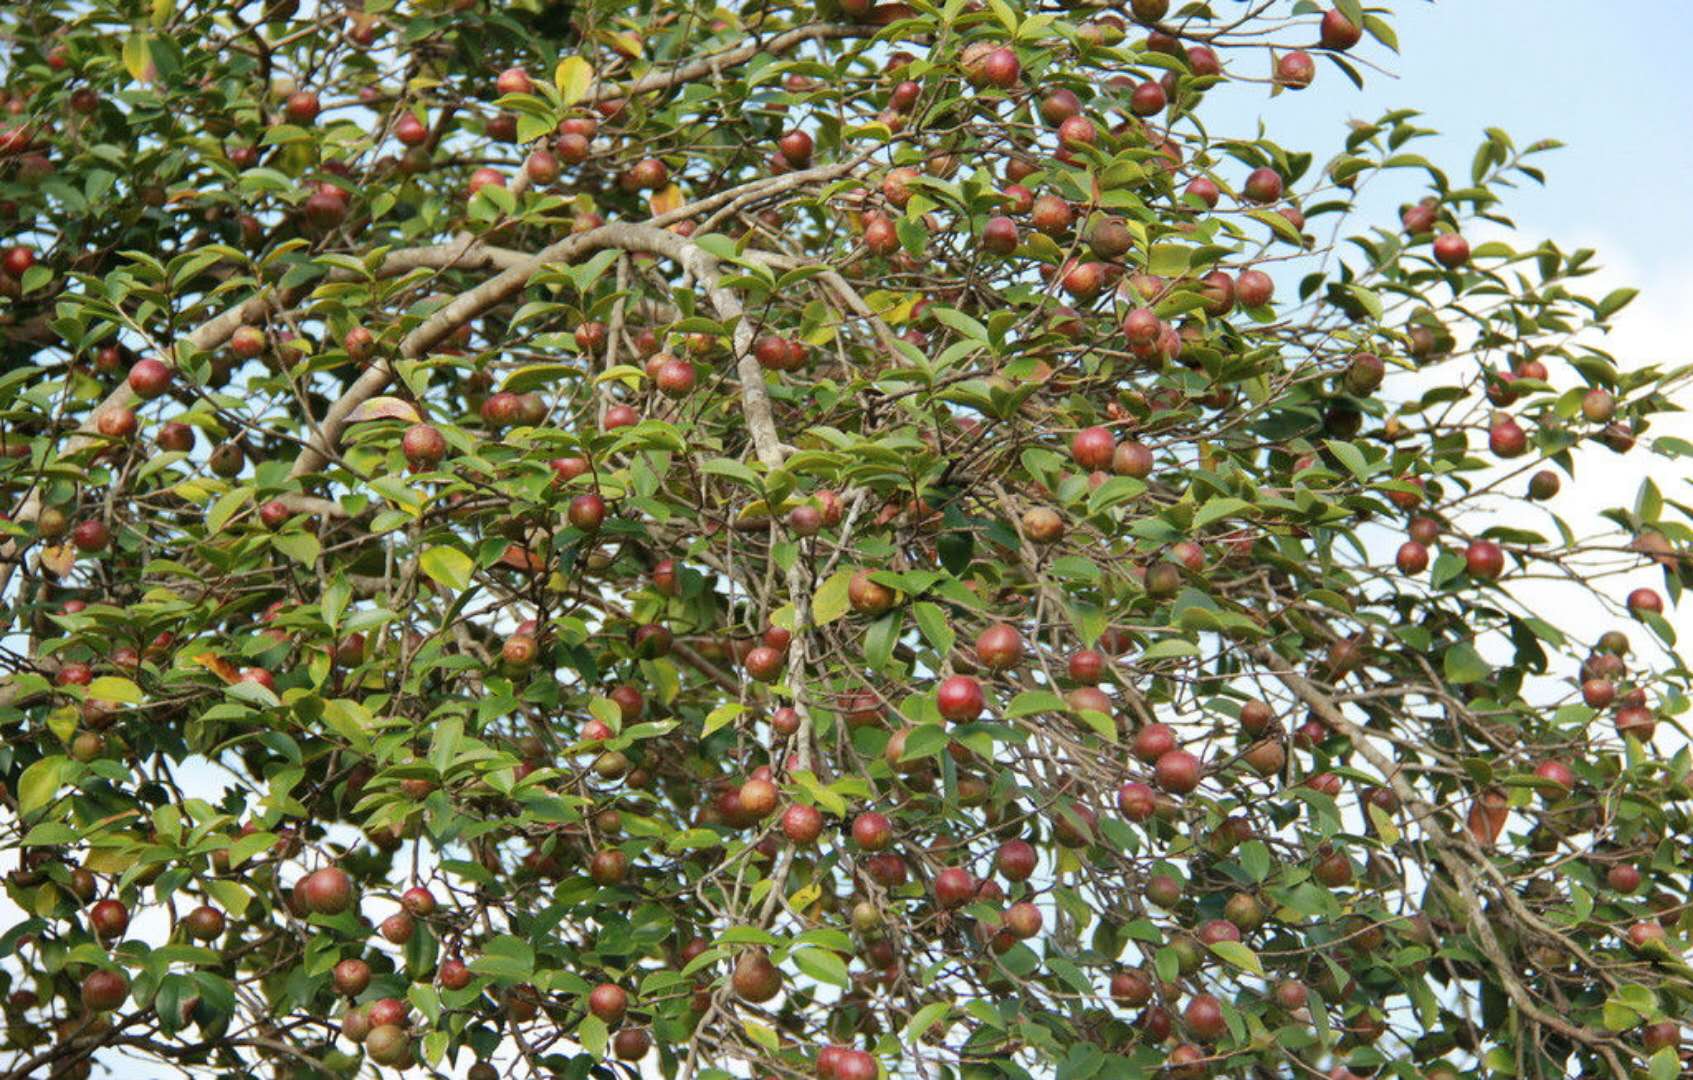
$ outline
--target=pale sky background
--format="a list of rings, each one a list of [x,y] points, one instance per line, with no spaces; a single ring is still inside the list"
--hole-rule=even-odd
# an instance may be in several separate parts
[[[1371,73],[1362,92],[1321,59],[1316,88],[1268,100],[1262,86],[1219,91],[1204,115],[1213,133],[1248,134],[1261,113],[1272,137],[1325,159],[1341,146],[1345,119],[1372,119],[1390,107],[1414,106],[1424,113],[1421,123],[1445,134],[1420,146],[1420,152],[1456,176],[1467,176],[1470,157],[1485,126],[1502,126],[1522,145],[1547,136],[1564,141],[1566,148],[1539,160],[1549,177],[1544,189],[1529,182],[1511,195],[1505,210],[1519,225],[1524,245],[1549,236],[1564,249],[1595,247],[1606,273],[1590,280],[1596,297],[1624,283],[1641,288],[1641,296],[1620,317],[1606,346],[1626,368],[1654,361],[1671,367],[1687,358],[1693,333],[1693,201],[1684,194],[1693,173],[1693,150],[1685,92],[1685,54],[1693,43],[1693,6],[1686,0],[1640,0],[1596,5],[1590,0],[1446,0],[1439,5],[1399,0],[1393,6],[1402,52],[1397,58],[1367,39],[1355,52],[1392,70],[1398,78]],[[1649,437],[1628,456],[1587,455],[1580,485],[1567,484],[1558,506],[1575,520],[1574,507],[1631,504],[1640,473],[1650,467],[1667,497],[1686,497],[1685,467],[1648,453]],[[1391,222],[1396,205],[1421,195],[1414,173],[1404,171],[1401,187],[1373,185],[1381,220]],[[1591,611],[1580,601],[1550,589],[1546,616],[1567,626]],[[118,1076],[136,1076],[134,1063],[111,1059]],[[1629,581],[1662,587],[1654,569]],[[393,905],[371,903],[370,914],[380,919]],[[1674,619],[1685,638],[1693,626],[1684,616]],[[206,794],[215,794],[220,780],[209,774]],[[1238,5],[1230,0],[1216,0],[1221,13]],[[16,914],[0,909],[0,926]]]
[[[1214,90],[1203,116],[1213,134],[1248,132],[1261,116],[1269,138],[1315,154],[1314,170],[1341,149],[1347,120],[1374,120],[1391,108],[1417,108],[1416,125],[1442,133],[1408,146],[1445,170],[1456,186],[1467,185],[1471,158],[1487,127],[1503,128],[1520,148],[1549,137],[1566,144],[1533,160],[1547,174],[1545,187],[1524,178],[1497,209],[1517,224],[1514,246],[1525,250],[1548,238],[1566,252],[1591,247],[1602,270],[1570,286],[1596,298],[1625,285],[1641,290],[1600,345],[1626,370],[1654,363],[1667,370],[1693,360],[1693,202],[1684,193],[1693,169],[1682,75],[1685,53],[1693,43],[1693,6],[1682,0],[1638,0],[1599,7],[1579,0],[1397,0],[1387,6],[1401,46],[1397,57],[1367,37],[1351,54],[1389,69],[1387,75],[1367,70],[1362,91],[1321,56],[1313,88],[1269,99],[1262,85]],[[1581,535],[1596,531],[1600,508],[1632,505],[1642,476],[1651,473],[1666,498],[1688,500],[1687,465],[1650,453],[1651,438],[1668,433],[1693,439],[1693,420],[1660,415],[1632,453],[1619,456],[1599,448],[1577,455],[1577,476],[1551,505]],[[1366,221],[1395,227],[1398,206],[1428,193],[1420,171],[1396,170],[1365,185],[1356,232]],[[1596,612],[1590,599],[1571,587],[1519,586],[1516,591],[1560,627],[1585,630]],[[1662,573],[1654,566],[1614,579],[1604,590],[1619,604],[1628,589],[1642,584],[1663,591]],[[1513,523],[1557,535],[1542,510],[1515,500],[1500,507]],[[1693,634],[1693,618],[1674,610],[1665,613],[1684,642]],[[1580,383],[1568,365],[1552,363],[1552,380],[1562,388]],[[1473,243],[1502,236],[1486,224],[1465,229]],[[1638,649],[1650,640],[1645,628],[1628,627]],[[1309,230],[1326,239],[1332,218]]]

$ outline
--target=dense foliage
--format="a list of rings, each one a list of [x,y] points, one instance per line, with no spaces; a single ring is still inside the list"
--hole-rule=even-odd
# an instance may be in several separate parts
[[[1686,679],[1664,612],[1693,534],[1643,470],[1693,447],[1645,433],[1686,377],[1603,352],[1603,329],[1633,294],[1583,295],[1594,253],[1463,238],[1508,234],[1503,200],[1549,150],[1489,129],[1471,161],[1441,167],[1413,110],[1351,124],[1331,159],[1272,140],[1285,95],[1339,92],[1394,59],[1391,14],[1358,4],[827,0],[724,5],[602,0],[36,0],[0,7],[0,276],[4,643],[0,830],[13,913],[0,938],[6,1025],[0,1077],[346,1075],[383,1066],[436,1076],[945,1077],[1676,1076],[1693,974],[1679,956],[1688,929]],[[1600,520],[1560,518],[1560,476],[1619,453],[1641,471]],[[1261,131],[1214,130],[1206,106],[1220,91],[1260,95]],[[1612,595],[1614,572],[1656,561],[1665,587]],[[1388,221],[1361,212],[1366,184],[1403,204]],[[1586,598],[1560,618],[1546,581]]]

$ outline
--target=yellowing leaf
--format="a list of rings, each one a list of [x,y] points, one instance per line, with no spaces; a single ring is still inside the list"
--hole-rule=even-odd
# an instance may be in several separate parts
[[[812,621],[814,625],[821,626],[844,616],[850,608],[849,589],[852,573],[846,570],[838,570],[821,585],[814,595],[812,603]]]
[[[92,680],[87,689],[87,698],[93,700],[131,704],[141,704],[144,698],[141,690],[135,683],[126,678],[115,676],[103,676]]]
[[[719,730],[747,711],[747,707],[737,702],[730,702],[717,706],[707,717],[702,732],[701,738],[706,737]]]
[[[570,106],[582,100],[587,94],[592,84],[595,74],[593,66],[580,56],[572,56],[564,59],[557,66],[554,77],[555,85],[561,96],[563,105]]]
[[[39,557],[40,567],[56,576],[62,576],[69,573],[74,565],[76,557],[75,549],[70,544],[61,544],[43,548]]]
[[[1240,942],[1228,941],[1220,941],[1210,945],[1211,951],[1230,964],[1260,976],[1265,974],[1262,964],[1254,951]]]
[[[126,39],[122,53],[124,66],[136,81],[149,82],[157,76],[157,70],[151,55],[151,42],[149,36],[140,32],[134,32]]]
[[[358,406],[349,417],[349,423],[380,419],[394,419],[412,423],[418,422],[420,417],[415,408],[408,402],[394,396],[378,396],[369,399]]]
[[[680,208],[684,201],[680,187],[672,182],[663,189],[652,194],[649,198],[649,204],[652,214],[656,216],[668,213]]]
[[[470,556],[455,548],[443,546],[429,548],[420,558],[419,565],[428,576],[442,586],[461,591],[468,586],[475,566]]]

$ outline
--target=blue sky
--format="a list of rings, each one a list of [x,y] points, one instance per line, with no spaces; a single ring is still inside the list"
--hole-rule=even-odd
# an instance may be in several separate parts
[[[1425,124],[1444,133],[1421,151],[1451,172],[1463,174],[1485,126],[1502,126],[1520,145],[1551,136],[1567,146],[1539,160],[1549,175],[1545,189],[1528,182],[1508,199],[1507,211],[1529,238],[1550,237],[1567,250],[1582,244],[1599,247],[1604,261],[1633,275],[1645,301],[1665,301],[1659,290],[1693,272],[1693,202],[1684,193],[1693,172],[1693,139],[1688,138],[1684,58],[1693,38],[1687,0],[1643,0],[1597,5],[1588,0],[1397,0],[1390,5],[1402,50],[1397,58],[1368,38],[1354,51],[1398,76],[1370,74],[1361,92],[1330,64],[1319,64],[1317,86],[1268,101],[1260,87],[1247,91],[1276,139],[1320,151],[1320,160],[1338,148],[1346,118],[1372,119],[1390,107],[1415,107],[1425,114]]]

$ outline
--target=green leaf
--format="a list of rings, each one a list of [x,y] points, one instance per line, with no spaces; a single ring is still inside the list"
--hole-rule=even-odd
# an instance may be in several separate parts
[[[276,535],[271,538],[272,547],[306,568],[315,566],[321,553],[321,543],[313,533],[302,531],[296,531]]]
[[[1166,638],[1152,644],[1142,654],[1142,659],[1147,660],[1193,657],[1201,655],[1197,644],[1189,640],[1177,638]]]
[[[941,657],[949,655],[956,641],[956,636],[950,627],[944,611],[940,606],[931,602],[923,601],[913,605],[912,611],[922,636]]]
[[[1610,293],[1599,302],[1596,309],[1597,316],[1601,319],[1607,319],[1627,306],[1638,294],[1638,289],[1632,288],[1618,288]]]
[[[1383,843],[1390,847],[1398,843],[1400,838],[1399,830],[1388,814],[1380,807],[1371,802],[1366,804],[1370,819]]]
[[[485,943],[479,955],[468,963],[472,971],[499,979],[511,981],[526,981],[533,975],[535,958],[533,949],[525,940],[510,935],[499,935]]]
[[[1446,679],[1453,683],[1461,684],[1477,682],[1487,678],[1491,673],[1491,669],[1473,646],[1467,642],[1459,642],[1448,648],[1443,659],[1443,668]]]
[[[789,957],[800,970],[814,979],[843,988],[850,987],[850,980],[846,964],[834,953],[824,949],[798,949]]]
[[[774,1029],[750,1017],[743,1017],[742,1022],[743,1029],[750,1039],[769,1052],[773,1054],[779,1050],[779,1039]]]
[[[19,814],[26,817],[49,804],[55,796],[60,785],[62,776],[69,762],[64,755],[53,755],[39,760],[26,768],[18,780],[17,793]]]
[[[1346,468],[1359,480],[1367,479],[1372,470],[1362,452],[1355,446],[1350,443],[1332,439],[1326,441],[1325,445],[1341,464]]]
[[[737,702],[728,702],[714,708],[706,718],[703,728],[701,738],[707,737],[730,723],[747,711],[747,707]]]
[[[1256,953],[1247,946],[1239,942],[1225,940],[1214,943],[1209,946],[1213,953],[1230,964],[1259,976],[1263,976],[1265,971]]]
[[[426,550],[419,560],[419,565],[430,578],[446,588],[461,591],[468,586],[476,565],[471,557],[458,549],[446,546],[435,546]]]
[[[1384,315],[1384,308],[1380,297],[1372,290],[1356,284],[1348,284],[1343,287],[1362,306],[1373,321],[1380,322]]]
[[[252,895],[239,883],[223,878],[207,878],[202,880],[204,887],[224,909],[237,918],[243,917],[252,899]]]
[[[583,1019],[577,1029],[577,1040],[581,1046],[597,1059],[605,1059],[608,1043],[608,1030],[606,1024],[596,1016],[589,1012]]]
[[[206,516],[205,524],[208,535],[217,533],[242,506],[253,498],[254,490],[250,485],[243,485],[227,492],[218,498]]]
[[[917,1040],[927,1033],[932,1027],[951,1011],[953,1003],[948,1000],[931,1002],[920,1009],[914,1014],[905,1031],[905,1037],[908,1042]]]

